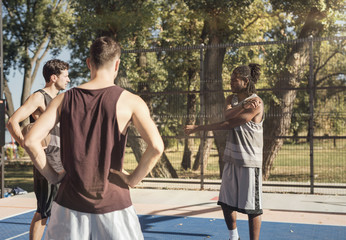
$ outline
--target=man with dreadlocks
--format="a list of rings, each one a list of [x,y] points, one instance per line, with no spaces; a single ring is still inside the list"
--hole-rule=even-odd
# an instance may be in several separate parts
[[[200,131],[223,130],[228,130],[228,134],[224,156],[224,166],[221,186],[218,203],[222,208],[226,224],[229,230],[230,240],[239,240],[236,222],[236,212],[247,213],[249,220],[249,224],[250,240],[259,239],[261,223],[262,205],[262,172],[263,126],[264,108],[262,100],[257,96],[255,85],[260,75],[260,65],[256,64],[250,64],[237,67],[233,71],[231,77],[231,89],[234,94],[231,95],[226,98],[225,117],[226,121],[204,125],[187,125],[185,128],[185,134],[191,134]]]

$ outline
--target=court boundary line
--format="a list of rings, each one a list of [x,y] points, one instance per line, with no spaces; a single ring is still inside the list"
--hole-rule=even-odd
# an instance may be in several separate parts
[[[0,221],[13,217],[15,217],[19,215],[25,214],[33,211],[36,211],[36,209],[30,209],[32,210],[28,210],[24,212],[19,213],[5,217],[0,219]]]
[[[25,232],[21,234],[8,238],[4,239],[6,240],[9,240],[14,239],[19,237],[30,233],[28,230],[27,232]]]

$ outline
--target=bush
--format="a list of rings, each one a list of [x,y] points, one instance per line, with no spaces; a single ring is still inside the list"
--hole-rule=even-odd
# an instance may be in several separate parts
[[[25,156],[26,154],[26,152],[23,147],[19,146],[18,147],[17,153],[19,158],[21,158]]]
[[[8,160],[9,159],[13,159],[14,155],[13,149],[11,148],[7,148],[5,152],[5,154]]]

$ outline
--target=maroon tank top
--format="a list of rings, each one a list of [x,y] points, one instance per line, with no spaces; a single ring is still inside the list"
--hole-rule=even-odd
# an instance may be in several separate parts
[[[117,175],[110,173],[110,168],[121,171],[123,165],[123,161],[127,137],[119,132],[118,124],[116,116],[116,104],[121,94],[124,89],[117,86],[113,86],[105,88],[92,90],[77,88],[73,88],[66,92],[62,104],[60,122],[61,152],[61,157],[64,168],[66,171],[66,175],[62,181],[55,201],[62,206],[77,211],[91,213],[105,213],[126,208],[132,205],[128,186],[121,181]]]

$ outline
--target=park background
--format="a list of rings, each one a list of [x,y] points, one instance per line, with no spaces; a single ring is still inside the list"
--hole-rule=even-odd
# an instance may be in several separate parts
[[[213,189],[219,187],[223,165],[222,157],[227,131],[217,131],[186,137],[183,133],[183,125],[209,123],[223,120],[223,106],[225,97],[230,93],[230,73],[235,66],[255,62],[262,65],[262,75],[257,85],[258,93],[265,103],[264,154],[263,170],[265,191],[342,194],[346,192],[345,67],[345,7],[342,1],[279,1],[273,0],[219,1],[110,1],[55,1],[42,0],[38,1],[2,1],[4,76],[5,80],[4,93],[7,102],[6,117],[11,116],[32,92],[43,86],[42,66],[48,59],[57,57],[70,62],[71,88],[89,78],[85,62],[91,41],[99,36],[106,35],[114,37],[122,46],[121,68],[116,83],[130,91],[139,94],[146,102],[165,142],[166,149],[164,155],[144,183],[151,187],[166,187],[173,184],[177,188]],[[32,183],[31,164],[21,149],[14,157],[9,149],[4,185],[9,188],[19,185],[30,192]],[[133,170],[145,147],[137,132],[131,126],[124,168],[129,171]]]

